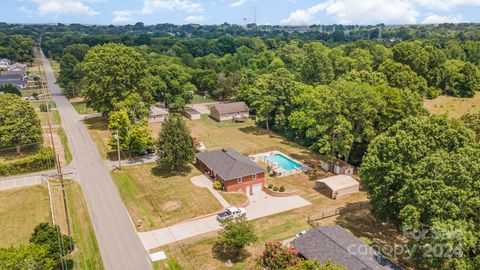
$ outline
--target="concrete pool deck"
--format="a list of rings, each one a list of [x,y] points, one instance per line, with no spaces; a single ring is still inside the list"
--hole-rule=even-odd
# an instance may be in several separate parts
[[[296,163],[302,166],[302,168],[297,168],[290,170],[286,170],[282,168],[279,166],[272,166],[272,169],[275,173],[277,177],[284,177],[298,174],[305,171],[309,169],[310,168],[303,163],[282,152],[277,150],[273,150],[273,151],[266,152],[252,155],[249,156],[250,159],[255,162],[263,162],[270,166],[272,165],[272,164],[265,160],[265,157],[273,156],[274,155],[279,154]]]

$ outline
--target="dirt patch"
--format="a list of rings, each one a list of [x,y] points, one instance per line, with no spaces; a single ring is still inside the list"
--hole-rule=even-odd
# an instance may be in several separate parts
[[[63,166],[67,164],[65,156],[65,152],[62,144],[60,136],[57,135],[59,134],[53,133],[53,141],[55,148],[55,150],[59,158],[59,163],[60,161],[61,166]],[[47,141],[48,139],[48,146],[52,147],[51,146],[50,134],[47,129],[44,133],[44,137]]]
[[[179,202],[177,201],[168,201],[164,204],[163,204],[162,208],[166,211],[173,211],[177,209],[181,206]]]
[[[70,102],[80,102],[84,101],[84,98],[82,97],[77,97],[69,99]]]

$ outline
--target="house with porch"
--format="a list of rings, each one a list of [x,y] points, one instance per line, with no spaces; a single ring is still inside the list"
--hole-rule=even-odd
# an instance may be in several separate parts
[[[225,148],[196,154],[196,163],[197,167],[213,180],[218,180],[222,182],[224,191],[229,192],[235,192],[240,191],[250,195],[262,191],[265,183],[265,170],[260,166],[245,156],[231,148]]]
[[[211,107],[210,112],[210,116],[214,119],[220,122],[245,119],[249,118],[249,109],[247,105],[243,102],[235,102],[233,103],[227,103],[217,104]]]

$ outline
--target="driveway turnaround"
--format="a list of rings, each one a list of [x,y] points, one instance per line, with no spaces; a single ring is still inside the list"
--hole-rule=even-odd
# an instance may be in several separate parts
[[[220,225],[216,219],[215,215],[174,225],[164,228],[147,232],[142,232],[138,233],[143,244],[146,250],[148,250],[168,244],[173,242],[182,240],[221,229]],[[249,197],[250,203],[246,208],[247,212],[246,216],[248,220],[252,220],[306,206],[312,204],[299,196],[277,197],[273,197],[263,192],[260,192]]]
[[[67,135],[70,149],[73,155],[72,166],[77,176],[76,180],[81,184],[85,197],[105,269],[110,270],[136,269],[134,270],[152,269],[151,262],[140,241],[126,209],[105,165],[101,159],[98,151],[85,126],[82,122],[82,117],[78,114],[70,103],[63,95],[56,82],[52,69],[48,61],[42,53],[42,60],[47,79],[48,87],[62,120],[62,125]]]

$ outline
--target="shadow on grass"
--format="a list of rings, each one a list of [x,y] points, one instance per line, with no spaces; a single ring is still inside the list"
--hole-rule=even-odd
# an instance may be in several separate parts
[[[167,167],[163,166],[156,166],[151,169],[152,174],[159,177],[166,178],[174,176],[180,176],[184,177],[188,175],[192,172],[192,166],[186,166],[183,168],[173,170]]]
[[[245,261],[251,255],[248,251],[244,249],[238,250],[229,246],[222,242],[218,241],[213,245],[212,249],[213,257],[223,262],[227,262],[229,259],[232,263],[236,263]]]

